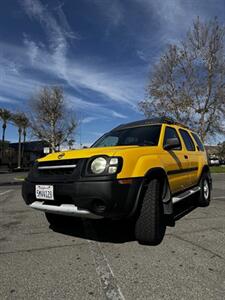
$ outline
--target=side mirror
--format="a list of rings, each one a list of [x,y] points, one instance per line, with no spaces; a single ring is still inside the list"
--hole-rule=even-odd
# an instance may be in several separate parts
[[[167,139],[167,143],[164,145],[164,149],[167,150],[171,150],[175,149],[180,148],[180,140],[179,142],[178,138],[169,138],[171,139]]]

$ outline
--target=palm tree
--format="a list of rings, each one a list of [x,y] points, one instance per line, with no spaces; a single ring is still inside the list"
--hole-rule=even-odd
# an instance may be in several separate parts
[[[2,135],[2,141],[1,156],[3,159],[4,153],[4,147],[5,137],[5,133],[8,121],[11,120],[12,115],[11,112],[6,109],[0,109],[0,118],[2,121],[3,122],[2,127],[3,130]]]
[[[28,122],[28,120],[25,114],[23,113],[17,113],[13,115],[12,119],[14,123],[18,128],[18,164],[17,168],[21,168],[21,138],[23,130]],[[24,140],[26,137],[26,133],[24,136]],[[25,130],[24,132],[26,132]]]
[[[22,128],[23,140],[22,155],[22,163],[24,160],[24,151],[26,139],[27,131],[27,129],[30,125],[30,123],[27,117],[26,116],[25,114],[24,117],[24,118],[22,122]]]

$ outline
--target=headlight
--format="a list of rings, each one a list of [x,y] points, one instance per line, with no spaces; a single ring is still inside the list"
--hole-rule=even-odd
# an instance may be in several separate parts
[[[109,157],[105,155],[106,156],[93,157],[88,161],[85,170],[85,176],[97,176],[97,175],[101,176],[110,175],[114,175],[120,172],[121,171],[123,162],[122,157]]]
[[[97,157],[99,158],[94,159],[91,164],[91,171],[95,174],[100,174],[104,172],[107,164],[107,160],[106,159],[102,157]]]

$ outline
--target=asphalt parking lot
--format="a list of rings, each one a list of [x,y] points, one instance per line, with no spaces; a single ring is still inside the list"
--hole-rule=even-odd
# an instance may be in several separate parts
[[[213,199],[209,208],[196,208],[177,221],[174,228],[168,227],[163,242],[158,246],[146,246],[136,243],[126,223],[120,223],[101,221],[75,221],[58,229],[50,228],[43,214],[26,207],[22,199],[19,186],[0,186],[0,299],[123,299],[225,299],[225,174],[213,174],[213,181],[214,186]]]

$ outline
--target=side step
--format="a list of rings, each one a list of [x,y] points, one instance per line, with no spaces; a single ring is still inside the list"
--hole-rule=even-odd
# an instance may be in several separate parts
[[[194,194],[200,191],[202,189],[198,186],[195,187],[180,194],[174,197],[172,197],[172,203],[174,204]]]

